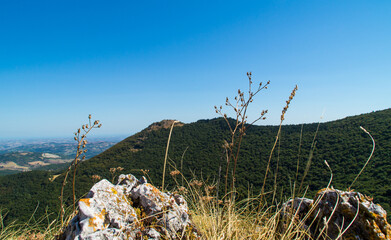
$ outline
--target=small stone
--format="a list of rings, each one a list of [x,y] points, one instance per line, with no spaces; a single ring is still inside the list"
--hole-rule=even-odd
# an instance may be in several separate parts
[[[140,183],[143,184],[147,183],[147,180],[143,175],[139,180]]]
[[[155,240],[155,239],[157,240],[161,238],[161,236],[159,232],[152,228],[151,228],[146,231],[146,235],[147,235],[149,240]]]

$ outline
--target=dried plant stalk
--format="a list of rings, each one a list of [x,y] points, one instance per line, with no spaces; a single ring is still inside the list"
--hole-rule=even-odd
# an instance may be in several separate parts
[[[225,180],[225,194],[227,194],[228,188],[228,178],[230,166],[233,160],[233,167],[231,187],[231,191],[233,192],[235,187],[235,177],[237,164],[242,140],[245,135],[246,130],[252,125],[258,121],[266,119],[265,115],[267,112],[267,110],[263,110],[260,115],[260,116],[250,123],[247,122],[247,111],[250,103],[253,102],[254,98],[261,90],[266,89],[270,83],[269,80],[264,86],[261,82],[255,92],[252,91],[252,73],[247,71],[247,75],[249,83],[248,95],[246,97],[244,92],[239,89],[236,97],[234,98],[235,102],[232,104],[227,96],[225,105],[231,108],[234,112],[235,125],[231,125],[229,120],[227,114],[222,112],[222,106],[218,107],[216,106],[214,107],[217,114],[221,115],[225,120],[230,130],[231,138],[229,142],[225,141],[225,144],[222,146],[225,148],[227,161]]]
[[[73,211],[76,212],[76,200],[75,189],[76,173],[77,167],[81,160],[85,160],[85,154],[87,151],[86,147],[87,143],[88,143],[86,139],[87,135],[91,130],[95,128],[99,128],[103,125],[99,123],[99,120],[97,120],[92,123],[91,120],[91,113],[88,117],[89,123],[84,125],[80,128],[73,134],[75,135],[74,140],[77,142],[76,155],[74,159],[66,171],[61,190],[60,201],[60,211],[61,225],[63,225],[63,220],[65,212],[64,207],[64,202],[63,197],[64,189],[66,185],[66,181],[71,170],[73,169],[72,187],[73,205]],[[84,133],[81,132],[84,131]]]

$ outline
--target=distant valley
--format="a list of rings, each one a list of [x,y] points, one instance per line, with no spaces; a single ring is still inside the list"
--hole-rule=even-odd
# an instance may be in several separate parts
[[[76,144],[77,143],[63,140],[38,140],[30,141],[22,140],[4,141],[0,142],[0,175],[5,175],[34,170],[58,170],[66,167],[68,163],[74,159],[76,148]],[[117,143],[120,139],[111,138],[112,139],[100,139],[88,143],[88,151],[86,154],[86,160],[101,153]]]

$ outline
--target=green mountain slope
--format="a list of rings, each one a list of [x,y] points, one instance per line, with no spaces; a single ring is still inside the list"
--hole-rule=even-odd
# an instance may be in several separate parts
[[[276,176],[278,186],[277,191],[288,197],[291,196],[291,188],[296,177],[297,160],[300,159],[298,178],[299,185],[307,165],[311,165],[303,186],[309,186],[309,195],[327,185],[331,174],[324,163],[326,159],[333,171],[333,187],[345,190],[351,183],[366,161],[372,149],[372,141],[358,126],[362,126],[372,134],[376,142],[376,149],[373,158],[353,188],[375,198],[375,202],[380,203],[386,210],[390,211],[391,181],[390,177],[391,171],[391,109],[384,110],[320,124],[316,139],[316,145],[311,164],[307,164],[311,146],[318,124],[290,125],[282,127],[281,141],[272,159],[266,190],[274,189],[273,183]],[[169,131],[170,122],[160,122],[124,140],[102,153],[80,164],[77,174],[77,196],[79,197],[86,193],[93,183],[92,175],[98,175],[104,178],[111,179],[120,173],[111,174],[109,169],[120,166],[124,168],[123,173],[131,173],[141,177],[140,169],[149,170],[149,176],[155,185],[161,184],[164,155]],[[222,146],[229,134],[225,121],[221,119],[199,121],[175,127],[172,134],[169,153],[170,162],[183,172],[187,179],[191,179],[193,174],[211,181],[219,179],[223,182],[226,164]],[[59,176],[52,182],[48,179],[58,172],[33,171],[0,178],[0,208],[9,210],[5,222],[17,219],[23,221],[28,219],[38,204],[36,215],[44,214],[46,206],[49,212],[58,212],[58,199],[63,178]],[[260,192],[269,155],[278,130],[278,126],[252,126],[248,131],[242,144],[242,150],[239,158],[236,179],[239,196],[245,196],[249,186],[255,194]],[[69,185],[65,193],[69,204],[72,197]],[[299,154],[300,137],[301,129],[303,129],[302,139]],[[168,189],[173,186],[173,180],[168,182]],[[278,172],[275,172],[278,158]],[[169,166],[167,173],[174,169]],[[220,165],[223,170],[219,173]]]

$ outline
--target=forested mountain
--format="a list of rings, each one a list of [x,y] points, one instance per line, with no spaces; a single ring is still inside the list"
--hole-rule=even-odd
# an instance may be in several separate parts
[[[326,160],[332,169],[333,175],[332,186],[341,189],[347,189],[365,163],[372,149],[372,139],[359,127],[362,126],[370,132],[376,141],[376,148],[373,158],[352,188],[373,197],[375,202],[379,203],[390,212],[391,182],[390,176],[391,172],[391,109],[388,109],[320,124],[282,125],[281,140],[273,154],[266,190],[274,189],[274,179],[277,178],[277,191],[282,198],[292,196],[291,190],[296,178],[297,161],[299,160],[299,170],[296,184],[299,185],[306,169],[309,165],[309,170],[303,185],[309,186],[308,195],[326,186],[330,178],[330,172],[324,162]],[[148,128],[122,141],[100,154],[80,164],[77,171],[77,196],[79,197],[86,193],[93,184],[93,174],[110,180],[122,173],[132,173],[137,176],[142,176],[141,169],[149,170],[148,174],[152,182],[157,185],[161,185],[164,157],[169,131],[170,122],[165,121],[152,125]],[[170,163],[183,173],[188,180],[195,176],[213,182],[219,179],[224,182],[226,162],[223,146],[224,140],[229,138],[229,131],[224,119],[219,118],[208,120],[202,120],[189,124],[179,124],[173,129],[169,152]],[[23,221],[29,218],[39,203],[36,215],[43,215],[45,211],[58,213],[60,189],[64,177],[59,176],[52,181],[48,180],[60,172],[33,171],[29,172],[0,177],[0,208],[7,211],[6,223],[16,219]],[[238,196],[245,196],[250,188],[254,194],[259,193],[263,182],[267,162],[278,130],[278,126],[251,126],[243,140],[236,173]],[[308,160],[315,133],[316,133],[313,155],[309,164]],[[69,205],[72,196],[69,184],[65,194]],[[110,168],[123,167],[121,172],[111,173]],[[168,189],[174,186],[172,181],[168,181]],[[168,177],[173,167],[169,166],[167,172]],[[223,169],[219,175],[219,166]]]

